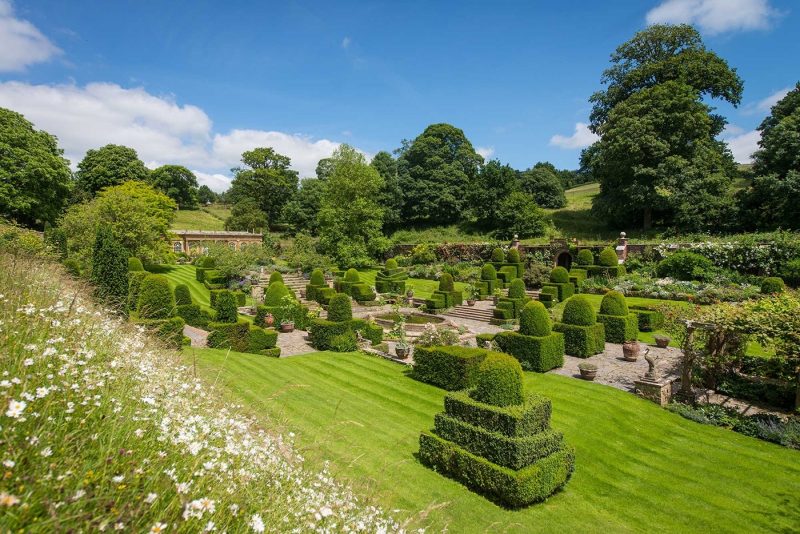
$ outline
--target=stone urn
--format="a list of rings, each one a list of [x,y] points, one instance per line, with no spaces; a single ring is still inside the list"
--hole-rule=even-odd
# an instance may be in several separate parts
[[[597,367],[595,364],[583,362],[578,365],[580,373],[581,378],[585,380],[592,381],[594,380],[597,374]]]
[[[624,360],[632,362],[637,360],[639,356],[640,348],[638,341],[628,341],[622,344],[623,352],[623,356]]]
[[[407,345],[398,343],[395,347],[395,354],[397,359],[405,359],[409,356],[411,348]]]
[[[272,327],[274,324],[274,320],[275,322],[274,316],[271,314],[267,314],[264,319],[264,320],[266,327]]]
[[[295,326],[293,322],[282,322],[280,325],[280,332],[285,333],[289,333],[294,331]]]
[[[667,336],[659,335],[654,336],[654,337],[656,345],[658,348],[667,348],[671,340],[672,339]]]
[[[475,299],[467,299],[467,305],[471,307],[475,305],[476,301]]]

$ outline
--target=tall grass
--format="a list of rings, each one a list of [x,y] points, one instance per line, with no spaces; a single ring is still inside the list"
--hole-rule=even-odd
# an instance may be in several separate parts
[[[224,531],[232,532],[395,531],[403,528],[381,511],[357,498],[349,488],[335,481],[327,471],[306,469],[290,438],[263,429],[237,406],[226,405],[211,385],[193,376],[191,369],[182,365],[178,355],[89,300],[83,283],[68,278],[57,265],[43,259],[0,252],[0,473],[0,531],[38,532],[85,531],[177,532]]]

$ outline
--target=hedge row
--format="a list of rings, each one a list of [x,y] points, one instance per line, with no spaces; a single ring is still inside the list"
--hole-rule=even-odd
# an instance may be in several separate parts
[[[379,344],[383,338],[383,329],[378,325],[367,321],[363,319],[354,319],[347,321],[336,322],[323,319],[316,319],[310,322],[309,331],[312,345],[319,350],[334,350],[334,346],[345,341],[342,339],[334,339],[340,336],[346,336],[350,333],[360,333],[363,338],[370,341],[374,345]]]
[[[280,353],[280,349],[276,347],[278,333],[274,330],[250,325],[245,319],[232,323],[226,323],[212,322],[207,325],[210,331],[207,341],[208,346],[214,348],[230,349],[239,352],[251,353],[277,357]]]
[[[584,358],[603,352],[605,348],[605,329],[603,323],[597,323],[587,326],[574,325],[563,323],[555,323],[554,328],[555,332],[561,332],[564,336],[564,341],[565,353],[572,356]]]
[[[451,417],[496,433],[509,437],[519,437],[542,432],[548,428],[552,409],[550,400],[545,397],[532,393],[525,394],[523,404],[503,407],[493,406],[478,402],[471,397],[470,391],[463,390],[449,393],[445,396],[444,405],[446,414]]]
[[[206,311],[200,308],[200,306],[196,304],[185,304],[176,307],[176,315],[184,319],[185,323],[196,328],[206,329],[212,320],[211,315]]]
[[[638,327],[640,331],[648,332],[660,329],[664,324],[664,315],[660,311],[645,307],[646,306],[629,306],[629,309],[638,316]]]
[[[474,386],[477,382],[479,366],[490,352],[484,349],[459,346],[440,346],[428,347],[416,346],[414,354],[414,365],[411,376],[416,379],[451,391],[465,389]]]
[[[556,332],[541,337],[537,337],[520,334],[516,332],[500,332],[493,338],[501,350],[517,358],[524,369],[530,371],[545,372],[564,365],[565,339],[563,334]]]
[[[134,323],[142,326],[149,331],[154,334],[172,347],[179,348],[183,345],[183,331],[185,323],[181,317],[172,317],[164,319],[135,319]]]
[[[637,340],[639,331],[638,326],[639,319],[637,314],[631,313],[624,316],[598,314],[597,317],[598,322],[604,324],[605,338],[605,342],[616,343],[623,343],[627,341]]]

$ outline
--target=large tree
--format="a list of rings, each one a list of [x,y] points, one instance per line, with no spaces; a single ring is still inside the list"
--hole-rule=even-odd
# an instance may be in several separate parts
[[[532,196],[540,207],[555,209],[566,206],[566,198],[564,192],[564,186],[558,172],[552,164],[548,163],[538,163],[531,168],[522,172],[520,175],[522,190],[526,192]]]
[[[196,176],[190,170],[185,167],[177,165],[164,165],[152,171],[149,178],[150,183],[156,188],[174,200],[181,209],[196,209],[198,200],[198,184]]]
[[[110,144],[100,148],[88,150],[84,158],[78,165],[78,170],[76,174],[76,182],[79,198],[86,200],[92,197],[99,191],[107,187],[121,184],[133,180],[144,181],[148,180],[149,172],[134,149],[119,145]]]
[[[332,156],[333,164],[319,214],[319,247],[323,253],[330,255],[338,264],[340,268],[367,266],[371,264],[377,256],[388,248],[389,242],[382,234],[383,210],[376,200],[383,185],[383,180],[377,170],[370,166],[363,155],[348,145],[341,145]]]
[[[257,230],[268,231],[268,220],[266,215],[260,208],[257,202],[253,199],[245,198],[234,204],[231,210],[231,214],[225,221],[224,226],[225,230],[232,231],[252,231]]]
[[[285,204],[292,199],[297,190],[298,180],[298,173],[290,168],[291,161],[289,157],[279,154],[270,147],[253,149],[242,154],[242,162],[246,167],[233,169],[234,177],[230,188],[227,193],[227,200],[234,204],[247,198],[254,199],[266,214],[271,223],[278,221]]]
[[[512,193],[520,190],[518,172],[509,166],[501,164],[499,160],[494,159],[482,166],[469,193],[469,199],[472,212],[476,218],[478,225],[485,229],[490,230],[498,229],[501,223],[498,217],[498,211],[502,202]]]
[[[199,186],[198,191],[198,201],[204,205],[216,202],[219,196],[206,185],[204,184]]]
[[[468,207],[468,194],[484,159],[474,149],[462,130],[448,124],[434,124],[427,127],[423,133],[402,149],[398,160],[399,174],[399,183],[405,195],[403,211],[404,216],[410,223],[431,224],[449,224],[460,220]]]
[[[299,190],[292,200],[288,202],[284,207],[283,214],[283,219],[293,226],[295,232],[304,232],[313,235],[317,235],[318,223],[318,214],[322,204],[322,201],[328,181],[327,179],[313,178],[305,178],[301,180]]]
[[[58,147],[56,138],[44,131],[34,129],[33,125],[20,114],[0,107],[0,216],[7,217],[27,226],[38,226],[46,222],[54,222],[60,213],[69,195],[71,184],[71,175],[67,160],[62,157],[63,151]]]
[[[387,151],[380,151],[373,158],[370,165],[377,170],[385,182],[379,194],[379,202],[384,209],[384,226],[387,232],[398,228],[402,220],[403,198],[403,192],[399,182],[397,161]]]
[[[532,196],[522,191],[515,191],[500,201],[497,210],[497,226],[494,234],[501,239],[510,239],[515,235],[522,239],[544,235],[549,225],[547,217],[537,204]]]

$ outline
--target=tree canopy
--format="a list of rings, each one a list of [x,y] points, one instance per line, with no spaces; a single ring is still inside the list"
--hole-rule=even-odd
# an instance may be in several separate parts
[[[520,179],[522,190],[526,192],[532,196],[540,207],[556,209],[566,206],[566,197],[564,193],[564,186],[558,172],[552,164],[548,163],[537,163],[534,167],[520,173]]]
[[[474,182],[474,187],[470,188],[469,195],[471,210],[476,217],[478,225],[485,229],[496,229],[500,223],[498,213],[501,204],[511,193],[520,190],[518,172],[508,165],[503,165],[498,159],[493,159],[481,167]]]
[[[292,199],[297,189],[298,181],[298,173],[290,168],[291,161],[289,157],[279,154],[273,148],[265,147],[247,151],[242,154],[242,162],[246,167],[233,169],[234,177],[227,195],[229,201],[235,204],[244,199],[254,199],[258,204],[261,210],[266,213],[269,221],[274,222],[278,221],[285,204]]]
[[[88,199],[94,196],[99,191],[107,187],[118,185],[131,180],[147,181],[149,172],[134,149],[119,145],[109,144],[101,148],[88,150],[84,158],[78,165],[78,170],[76,174],[76,187],[82,199]]]
[[[213,203],[217,201],[219,195],[213,191],[206,185],[199,185],[198,192],[198,201],[202,204],[206,204]]]
[[[231,210],[231,214],[225,221],[224,226],[225,230],[232,231],[248,231],[259,230],[268,231],[268,220],[266,215],[260,208],[257,202],[253,199],[245,198],[234,204]]]
[[[164,165],[154,170],[150,173],[149,182],[156,188],[174,200],[180,209],[192,209],[197,207],[198,197],[198,184],[196,176],[190,170],[185,167],[177,165]]]
[[[317,235],[318,225],[317,213],[318,214],[322,204],[322,200],[328,183],[327,179],[313,178],[303,178],[300,183],[300,187],[296,195],[284,206],[283,215],[283,219],[288,223],[292,225],[295,232],[305,232],[313,235]]]
[[[379,194],[379,201],[384,210],[384,227],[388,230],[398,228],[402,221],[403,199],[403,192],[399,182],[397,161],[387,151],[380,151],[373,158],[370,165],[377,170],[383,179],[384,183]]]

